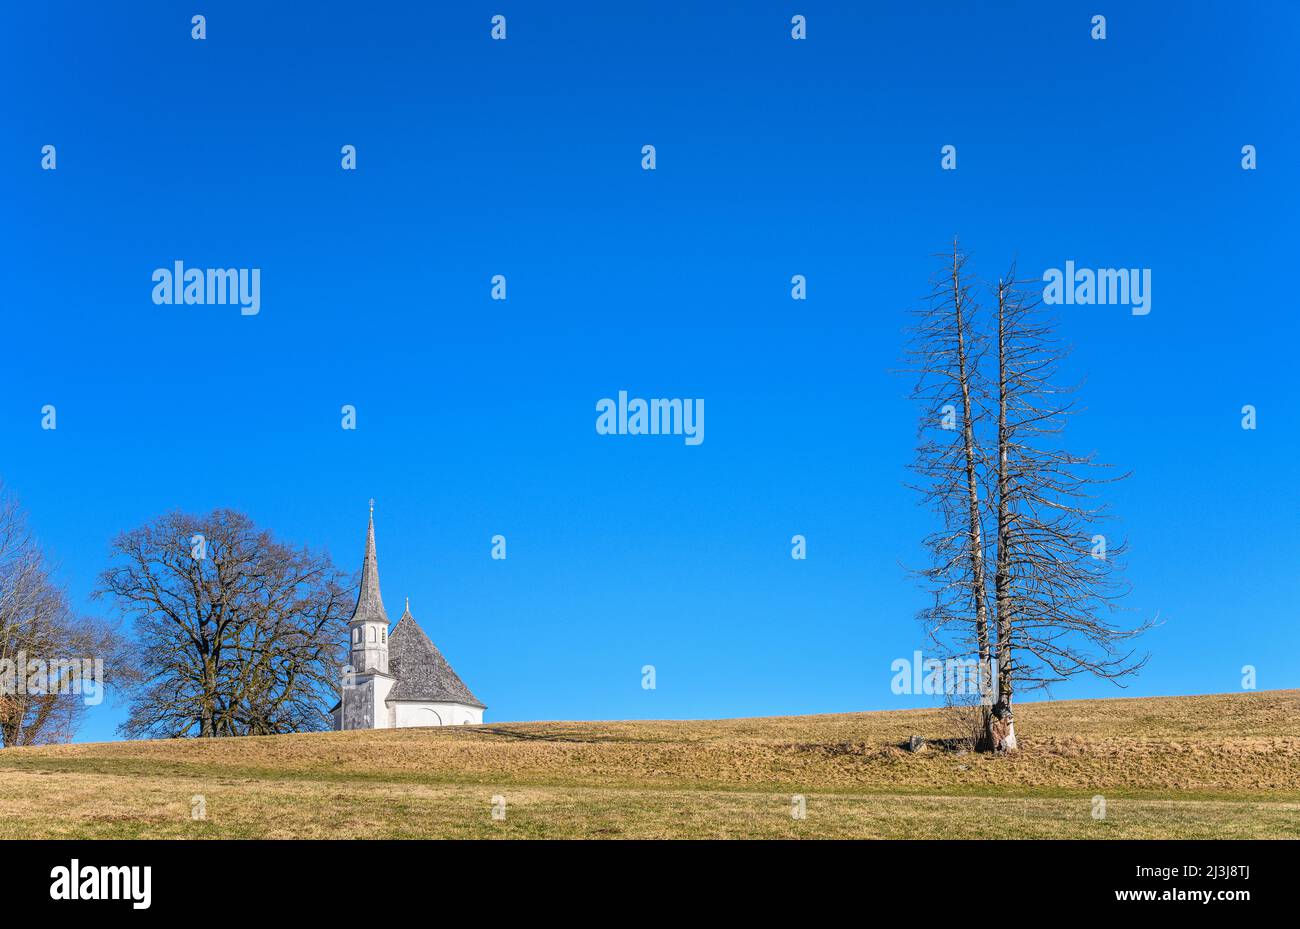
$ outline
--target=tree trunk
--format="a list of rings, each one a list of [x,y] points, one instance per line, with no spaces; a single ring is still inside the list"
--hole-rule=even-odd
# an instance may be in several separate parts
[[[997,289],[998,405],[998,447],[996,519],[995,602],[997,645],[997,699],[989,716],[988,738],[991,750],[997,752],[1013,752],[1017,747],[1012,709],[1012,696],[1014,685],[1012,655],[1012,603],[1010,574],[1012,519],[1009,496],[1011,490],[1008,466],[1010,437],[1007,420],[1008,388],[1007,375],[1006,316],[1009,283],[1000,281]]]
[[[978,650],[981,662],[986,662],[990,656],[987,610],[985,598],[985,574],[982,527],[978,489],[977,464],[973,423],[973,404],[970,385],[971,372],[967,356],[967,322],[962,313],[963,294],[956,254],[952,274],[958,349],[958,377],[963,407],[963,445],[967,491],[971,567]]]
[[[988,733],[994,752],[1013,752],[1017,750],[1017,742],[1010,699],[997,701],[989,715],[989,728]]]
[[[972,593],[976,622],[976,634],[980,668],[988,668],[991,655],[986,596],[986,581],[982,527],[978,489],[977,464],[973,423],[973,404],[970,385],[972,372],[968,363],[967,332],[968,321],[962,313],[963,290],[961,285],[959,257],[954,249],[952,282],[957,341],[958,378],[963,408],[963,439],[969,526]],[[983,744],[977,745],[977,750],[988,751],[993,749],[990,726],[991,718],[986,709],[984,713],[984,726],[986,737]]]

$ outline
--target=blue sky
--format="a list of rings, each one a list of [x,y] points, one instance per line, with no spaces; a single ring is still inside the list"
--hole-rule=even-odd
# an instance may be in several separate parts
[[[920,646],[921,593],[907,573],[933,520],[904,487],[917,416],[897,367],[908,310],[925,294],[934,254],[959,234],[979,274],[994,279],[1013,257],[1027,273],[1064,265],[1152,268],[1151,315],[1112,306],[1061,307],[1061,334],[1077,347],[1067,372],[1088,380],[1070,444],[1135,472],[1108,494],[1130,543],[1131,616],[1165,620],[1143,643],[1153,660],[1125,693],[1090,679],[1056,687],[1056,698],[1234,691],[1252,663],[1261,688],[1300,687],[1295,404],[1296,45],[1300,8],[1293,4],[668,4],[509,3],[316,5],[290,12],[265,3],[9,4],[0,13],[0,191],[6,343],[0,410],[0,475],[21,498],[74,599],[86,608],[112,536],[170,509],[239,508],[284,538],[328,549],[343,567],[360,568],[368,497],[375,497],[382,591],[394,620],[408,594],[416,617],[488,707],[488,720],[734,716],[888,709],[926,702],[890,693],[890,662]],[[594,403],[618,392],[706,399],[706,441],[596,435]],[[234,306],[154,306],[150,273],[178,259],[190,266],[262,268],[261,314],[244,318]],[[112,738],[122,707],[96,709],[80,739]],[[491,275],[508,276],[508,301],[489,300]],[[790,300],[790,275],[808,276],[808,301]],[[508,40],[490,41],[489,17],[508,16]],[[808,40],[790,40],[792,13],[808,16]],[[1088,37],[1095,12],[1109,15],[1105,42]],[[357,146],[358,171],[340,170],[341,145]],[[190,39],[192,13],[208,15],[207,40]],[[939,170],[942,145],[957,146],[958,170]],[[1259,429],[1240,429],[1242,405],[1258,406]],[[494,533],[508,537],[507,561],[489,559]],[[340,429],[341,405],[357,406],[358,430]],[[790,559],[792,534],[808,537],[807,561]],[[1241,170],[1242,145],[1257,146],[1259,170]],[[42,405],[58,407],[58,430],[40,429]],[[57,171],[39,169],[44,144],[57,145]],[[640,170],[645,143],[657,146],[658,169]],[[641,689],[642,665],[657,666],[657,690]]]

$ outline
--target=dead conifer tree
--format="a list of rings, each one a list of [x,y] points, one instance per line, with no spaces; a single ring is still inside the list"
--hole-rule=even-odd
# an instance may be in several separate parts
[[[911,469],[921,480],[912,486],[941,516],[942,528],[924,539],[931,556],[930,567],[918,572],[934,595],[933,605],[919,614],[930,638],[939,648],[962,654],[977,653],[981,669],[988,668],[993,646],[989,617],[984,519],[987,504],[981,494],[985,452],[980,443],[979,424],[984,418],[988,390],[982,371],[987,339],[977,322],[979,309],[972,295],[973,283],[965,271],[966,258],[955,239],[951,253],[942,256],[945,266],[935,277],[926,307],[916,311],[907,353],[909,368],[916,378],[911,397],[923,405],[916,455]]]
[[[996,460],[987,478],[995,528],[994,609],[998,687],[988,722],[987,743],[995,752],[1016,750],[1012,697],[1017,690],[1043,687],[1084,672],[1115,681],[1138,670],[1146,661],[1123,646],[1152,624],[1123,629],[1108,619],[1128,587],[1117,577],[1117,559],[1124,553],[1124,544],[1110,546],[1099,529],[1108,516],[1105,505],[1095,502],[1094,492],[1100,485],[1124,479],[1128,474],[1112,475],[1090,455],[1078,455],[1060,447],[1059,437],[1076,410],[1072,398],[1075,388],[1056,385],[1059,364],[1069,351],[1054,338],[1052,323],[1044,317],[1038,294],[1015,278],[1015,266],[996,286],[995,348]]]

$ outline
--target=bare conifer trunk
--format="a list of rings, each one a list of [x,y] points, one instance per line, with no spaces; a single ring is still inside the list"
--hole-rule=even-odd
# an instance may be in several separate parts
[[[970,338],[970,318],[961,279],[961,259],[955,242],[951,274],[957,344],[958,384],[961,396],[963,429],[962,433],[964,468],[965,472],[972,596],[980,674],[990,666],[991,651],[986,590],[986,574],[979,488],[977,447],[974,429],[974,412],[972,398],[972,380],[977,373],[968,345]],[[983,716],[985,736],[976,749],[988,751],[996,746],[992,715],[985,709]]]
[[[954,243],[952,282],[957,342],[958,385],[961,393],[963,426],[963,451],[968,509],[969,555],[971,564],[973,605],[976,619],[976,633],[981,666],[986,668],[990,653],[983,536],[978,483],[971,382],[974,371],[967,343],[969,338],[969,323],[965,309],[965,295],[960,277],[961,261]]]
[[[997,647],[997,698],[988,717],[987,747],[994,751],[1015,751],[1017,747],[1012,706],[1014,686],[1014,657],[1012,635],[1011,559],[1010,550],[1011,522],[1007,410],[1008,402],[1007,380],[1006,317],[1009,284],[1003,280],[997,286],[998,416],[997,432],[996,535],[995,599]]]

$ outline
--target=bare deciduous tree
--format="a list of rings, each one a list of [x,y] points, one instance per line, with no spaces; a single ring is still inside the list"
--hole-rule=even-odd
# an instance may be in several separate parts
[[[290,547],[255,527],[246,515],[225,508],[200,517],[175,511],[120,536],[112,544],[118,562],[102,573],[99,595],[112,597],[123,615],[133,620],[144,680],[130,694],[130,715],[120,730],[128,737],[223,736],[317,730],[328,726],[327,707],[337,691],[339,670],[343,662],[347,618],[353,596],[327,555]]]
[[[18,501],[0,485],[0,656],[13,676],[0,687],[0,746],[28,745],[71,740],[86,711],[89,700],[103,700],[103,693],[89,692],[79,674],[85,670],[84,662],[101,662],[103,677],[95,686],[123,683],[131,677],[130,656],[124,641],[113,626],[98,618],[79,615],[71,606],[64,591],[54,582],[46,558],[30,531]],[[30,667],[38,675],[31,679],[25,678]],[[28,686],[18,687],[21,678]]]

